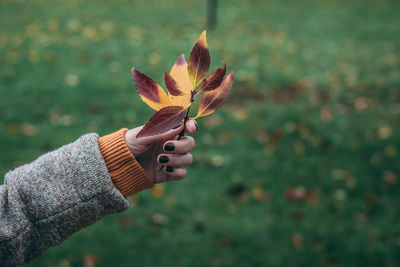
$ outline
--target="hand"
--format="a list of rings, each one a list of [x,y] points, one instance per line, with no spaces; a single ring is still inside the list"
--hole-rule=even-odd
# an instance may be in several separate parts
[[[189,153],[195,146],[194,138],[189,136],[184,136],[179,140],[177,140],[178,135],[185,127],[185,131],[193,134],[197,132],[197,123],[193,120],[187,120],[185,126],[183,124],[176,128],[162,134],[152,136],[136,138],[136,136],[143,127],[141,126],[127,131],[125,137],[127,145],[136,159],[146,172],[150,176],[154,183],[160,183],[173,180],[179,180],[185,178],[187,171],[181,166],[187,166],[192,164],[193,160],[193,156]]]

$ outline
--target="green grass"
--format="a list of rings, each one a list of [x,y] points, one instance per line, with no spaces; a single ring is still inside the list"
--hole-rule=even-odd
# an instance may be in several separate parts
[[[396,266],[400,260],[399,189],[400,111],[400,20],[398,1],[322,1],[321,0],[219,1],[218,28],[208,33],[213,69],[226,62],[229,70],[235,70],[235,82],[231,94],[223,108],[207,119],[199,120],[200,130],[196,137],[195,163],[190,169],[186,180],[164,185],[161,197],[146,190],[135,196],[135,205],[126,212],[110,216],[75,234],[60,246],[50,249],[27,266],[82,266],[86,257],[96,256],[96,266]],[[134,127],[145,122],[153,112],[139,99],[130,77],[130,70],[133,65],[161,83],[164,65],[171,66],[182,51],[188,56],[204,25],[204,1],[181,0],[95,1],[12,1],[0,0],[0,177],[10,170],[91,131],[104,135],[123,127]]]

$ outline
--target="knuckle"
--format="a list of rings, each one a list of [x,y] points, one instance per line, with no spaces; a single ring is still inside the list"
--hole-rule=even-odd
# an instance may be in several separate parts
[[[192,138],[192,140],[193,144],[192,142],[193,148],[196,146],[196,142],[194,138]]]
[[[185,176],[186,178],[187,173],[186,169],[182,169],[182,180]]]
[[[193,155],[189,153],[188,155],[189,159],[189,164],[192,164],[194,160]]]
[[[188,138],[188,142],[187,143],[189,148],[190,146],[190,149],[193,149],[195,146],[195,139],[193,137],[189,136]]]

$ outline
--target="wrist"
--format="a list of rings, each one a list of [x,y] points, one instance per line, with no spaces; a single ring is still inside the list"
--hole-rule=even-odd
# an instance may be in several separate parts
[[[135,151],[136,152],[134,140],[136,136],[136,132],[135,134],[134,130],[127,130],[125,134],[125,142],[127,146],[132,154],[132,155],[136,157],[140,155],[135,155]]]
[[[145,138],[136,138],[137,135],[143,127],[142,126],[129,130],[127,130],[125,134],[125,141],[126,145],[134,157],[138,158],[139,157],[150,148],[152,144],[145,141]]]
[[[100,138],[99,141],[99,146],[108,170],[111,178],[115,186],[124,196],[128,196],[143,190],[154,186],[152,181],[142,167],[136,160],[131,150],[128,146],[125,135],[129,131],[126,129],[121,129],[121,130]]]

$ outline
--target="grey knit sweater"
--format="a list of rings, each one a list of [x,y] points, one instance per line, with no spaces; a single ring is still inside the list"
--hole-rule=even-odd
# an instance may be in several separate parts
[[[128,209],[129,201],[117,190],[112,181],[99,147],[97,134],[89,134],[83,136],[73,143],[39,157],[36,161],[22,166],[6,174],[4,185],[0,185],[0,266],[20,266],[39,255],[48,248],[58,244],[80,229],[93,223],[105,215]]]

